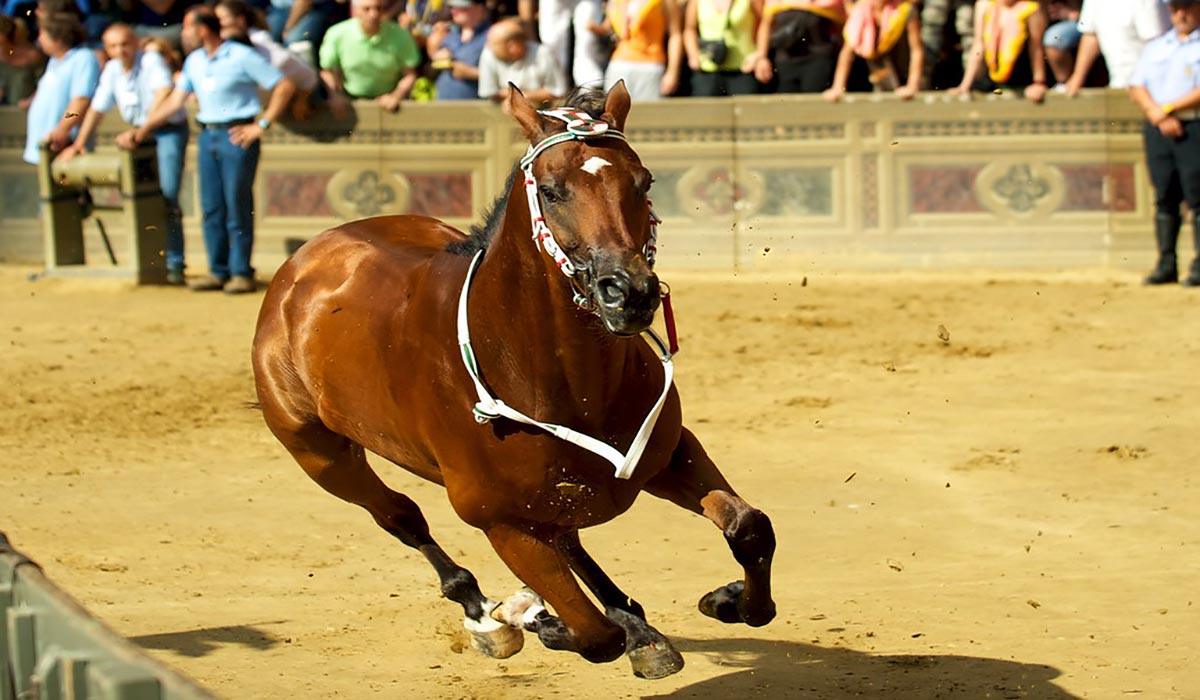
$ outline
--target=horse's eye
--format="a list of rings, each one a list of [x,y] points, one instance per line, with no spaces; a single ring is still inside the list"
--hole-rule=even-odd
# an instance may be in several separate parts
[[[564,193],[555,188],[545,185],[540,185],[538,188],[539,193],[543,200],[548,203],[558,203],[564,201],[565,197]]]

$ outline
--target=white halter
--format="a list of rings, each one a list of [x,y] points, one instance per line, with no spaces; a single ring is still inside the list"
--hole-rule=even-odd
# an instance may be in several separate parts
[[[627,141],[623,133],[609,127],[608,123],[594,118],[584,112],[568,108],[541,110],[539,114],[565,122],[567,126],[567,131],[545,138],[537,144],[530,146],[520,163],[524,178],[524,185],[532,223],[532,233],[534,240],[539,242],[564,275],[571,279],[576,291],[574,302],[584,309],[593,310],[590,299],[580,291],[574,280],[576,269],[557,241],[542,214],[536,181],[532,172],[533,163],[537,156],[552,146],[569,141],[597,138],[614,138]],[[657,225],[662,221],[654,212],[651,201],[647,200],[650,218],[650,234],[644,252],[648,265],[653,268],[656,256]]]
[[[476,387],[478,401],[473,408],[476,421],[483,424],[500,417],[535,426],[606,459],[614,466],[616,478],[627,479],[631,477],[651,436],[672,384],[673,366],[671,349],[649,328],[643,333],[657,350],[664,367],[664,381],[662,391],[634,438],[626,454],[597,439],[563,426],[540,421],[523,414],[490,394],[482,380],[470,340],[468,318],[468,294],[472,279],[483,254],[480,250],[472,260],[460,296],[457,318],[457,336],[464,364]],[[567,131],[547,138],[535,145],[531,145],[521,162],[533,228],[533,235],[573,284],[576,268],[561,249],[541,214],[536,184],[532,174],[532,164],[535,157],[551,146],[568,141],[602,137],[626,139],[621,133],[608,127],[607,123],[593,119],[588,114],[568,109],[555,109],[539,113],[567,122]],[[653,266],[655,249],[656,227],[660,221],[651,209],[651,236],[646,248],[647,261]],[[575,303],[582,308],[594,311],[591,302],[576,286]]]

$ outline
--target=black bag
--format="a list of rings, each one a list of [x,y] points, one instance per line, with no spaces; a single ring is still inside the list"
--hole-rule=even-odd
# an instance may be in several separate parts
[[[708,59],[719,68],[724,62],[728,56],[729,50],[723,38],[725,31],[729,29],[731,25],[730,15],[732,8],[733,0],[730,0],[730,6],[726,9],[724,25],[722,32],[722,36],[714,40],[699,39],[699,50],[702,56]]]
[[[833,53],[833,23],[828,19],[812,12],[797,9],[781,11],[773,17],[769,42],[769,49],[773,52],[779,52],[794,57],[800,57]]]
[[[728,56],[728,48],[723,39],[718,39],[714,40],[700,40],[699,45],[700,53],[706,58],[719,67],[725,60]]]

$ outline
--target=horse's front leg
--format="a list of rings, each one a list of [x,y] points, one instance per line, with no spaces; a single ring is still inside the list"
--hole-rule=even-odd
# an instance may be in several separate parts
[[[601,613],[583,591],[573,575],[568,561],[550,536],[539,536],[510,525],[499,525],[487,529],[486,533],[496,551],[515,574],[554,608],[558,618],[543,610],[533,615],[525,615],[521,622],[522,628],[535,633],[548,649],[575,651],[588,660],[597,663],[611,661],[627,651],[635,676],[652,679],[664,677],[682,668],[682,659],[665,638],[647,625],[644,620],[618,607],[608,607],[607,615]]]
[[[546,648],[575,651],[591,662],[600,663],[614,660],[625,651],[626,636],[623,628],[600,612],[580,587],[566,561],[549,536],[532,533],[512,525],[503,524],[489,527],[485,532],[494,549],[514,574],[553,607],[559,617],[554,617],[543,610],[535,617],[522,621],[526,630],[537,633]]]
[[[721,529],[735,559],[744,568],[744,579],[715,590],[702,598],[698,606],[704,614],[728,623],[742,622],[755,627],[767,624],[775,617],[776,609],[771,594],[770,570],[776,542],[771,522],[765,514],[752,507],[737,495],[692,433],[684,428],[668,467],[651,479],[645,487],[646,491],[706,517]]]
[[[623,592],[601,568],[582,546],[578,531],[574,530],[562,534],[555,542],[566,558],[571,568],[588,589],[593,593],[606,610],[618,609],[645,620],[646,616],[643,607],[635,600]]]
[[[683,658],[666,637],[648,623],[642,606],[618,588],[583,547],[577,530],[561,534],[556,543],[559,549],[565,556],[571,568],[604,607],[606,616],[622,627],[626,633],[626,651],[636,676],[649,679],[658,679],[678,672],[684,665]]]

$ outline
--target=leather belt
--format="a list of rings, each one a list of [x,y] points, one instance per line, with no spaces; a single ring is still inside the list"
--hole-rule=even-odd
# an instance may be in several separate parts
[[[197,123],[201,129],[227,129],[236,126],[251,124],[255,122],[255,118],[245,118],[241,119],[237,119],[224,122],[208,123],[198,121]]]

